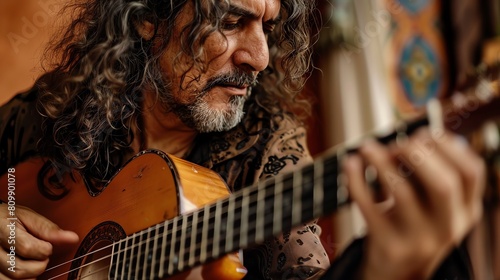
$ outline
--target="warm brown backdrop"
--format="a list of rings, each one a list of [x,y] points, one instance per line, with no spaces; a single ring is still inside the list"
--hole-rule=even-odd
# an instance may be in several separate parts
[[[40,59],[45,46],[48,41],[50,32],[54,30],[56,20],[61,18],[57,12],[60,5],[55,5],[62,0],[18,0],[14,1],[0,1],[0,105],[5,102],[16,93],[29,88],[41,71]]]

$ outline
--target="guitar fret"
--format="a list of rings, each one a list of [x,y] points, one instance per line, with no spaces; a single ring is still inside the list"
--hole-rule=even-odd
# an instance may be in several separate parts
[[[138,233],[134,233],[131,239],[131,243],[129,247],[130,253],[129,260],[128,273],[126,277],[128,279],[133,274],[132,278],[135,278],[135,275],[137,266],[137,262],[138,246],[137,244],[140,244],[137,240],[138,237],[140,240],[140,236]]]
[[[173,226],[171,221],[167,221],[169,222],[165,222],[165,226],[163,234],[162,234],[164,242],[159,244],[162,244],[162,249],[161,249],[159,266],[158,273],[159,278],[165,278],[165,269],[164,269],[166,265],[166,255],[167,247],[170,248],[170,240],[169,236],[171,236],[171,230],[172,226]]]
[[[145,256],[141,253],[144,252],[146,245],[144,238],[144,234],[147,235],[147,231],[145,231],[137,234],[136,239],[133,246],[134,246],[134,261],[135,261],[133,270],[134,272],[135,278],[137,279],[139,275],[143,271],[140,271],[142,266],[141,265],[143,256]],[[146,240],[147,240],[147,236],[146,236]]]
[[[161,244],[162,239],[162,235],[164,226],[163,224],[157,224],[155,227],[154,234],[152,237],[153,243],[152,248],[152,252],[156,252],[156,256],[151,253],[151,260],[146,264],[148,267],[144,276],[144,279],[152,279],[157,265],[158,253],[161,250],[158,250],[158,244]]]
[[[241,248],[240,243],[240,235],[241,237],[240,229],[242,225],[242,202],[243,198],[240,194],[236,196],[230,196],[233,198],[234,204],[234,211],[232,211],[233,217],[233,227],[231,227],[232,233],[233,231],[232,238],[232,244],[233,242],[232,248],[234,249]]]
[[[133,237],[131,243],[129,247],[130,253],[129,259],[130,259],[128,270],[128,275],[133,273],[135,275],[137,271],[137,257],[139,253],[139,245],[137,244],[141,244],[141,235],[137,232],[132,235]]]
[[[284,180],[282,180],[281,203],[281,208],[277,210],[281,211],[281,217],[280,221],[281,225],[281,232],[288,229],[292,229],[292,225],[293,201],[293,176],[288,174]]]
[[[318,217],[323,213],[322,204],[323,206],[324,193],[323,186],[325,185],[323,184],[324,168],[323,161],[319,160],[318,160],[314,162],[314,175],[313,182],[314,180],[313,195],[313,213],[314,217]]]
[[[120,241],[120,246],[118,264],[118,272],[117,274],[118,278],[116,279],[123,279],[124,272],[125,266],[125,260],[126,248],[126,244],[128,237]]]
[[[129,274],[130,268],[130,262],[128,262],[132,259],[130,258],[131,252],[132,237],[127,237],[125,240],[125,246],[123,250],[124,254],[123,255],[123,262],[121,275],[121,279],[124,279],[125,276]]]
[[[125,267],[125,262],[127,251],[127,244],[129,237],[128,237],[120,241],[120,255],[118,265],[118,277],[119,279],[123,278]]]
[[[161,270],[163,266],[161,262],[162,251],[164,247],[163,243],[167,243],[164,239],[164,234],[166,230],[167,225],[167,221],[162,224],[158,226],[158,231],[155,240],[155,256],[153,257],[152,268],[152,272],[154,276],[156,272],[159,276]]]
[[[135,239],[134,237],[132,248],[133,246],[132,256],[133,262],[133,266],[131,266],[131,271],[130,275],[134,275],[133,276],[132,278],[136,279],[138,278],[140,259],[142,248],[142,243],[143,245],[142,239],[142,235],[140,232],[135,234]]]
[[[349,193],[347,187],[345,183],[346,181],[346,177],[342,170],[342,163],[344,159],[347,155],[347,151],[343,149],[339,149],[336,154],[335,158],[333,158],[332,163],[328,166],[333,166],[332,168],[336,173],[335,179],[331,181],[333,181],[337,187],[335,197],[336,204],[335,207],[342,205],[348,201]]]
[[[194,212],[196,213],[193,213],[193,220],[191,224],[192,227],[191,232],[191,240],[189,248],[189,255],[188,266],[193,267],[196,261],[196,246],[198,227],[198,212]]]
[[[203,208],[202,210],[198,212],[198,218],[197,216],[198,224],[196,234],[196,243],[197,245],[195,249],[195,257],[198,262],[200,262],[201,250],[201,245],[203,238],[203,225],[204,221],[205,209]]]
[[[302,176],[302,172],[298,171],[300,172],[295,172],[293,175],[293,201],[292,205],[293,209],[292,214],[292,223],[293,225],[297,225],[301,223],[302,213],[302,183],[303,179]]]
[[[268,237],[272,236],[273,234],[274,216],[273,214],[275,210],[274,208],[275,194],[274,190],[274,186],[269,186],[264,189],[265,194],[264,205],[264,226],[262,227],[264,234],[264,240]],[[279,183],[283,184],[283,181],[282,181],[284,177],[278,177],[281,182]],[[277,210],[280,211],[282,210]]]
[[[257,202],[256,200],[257,205],[256,226],[256,230],[255,228],[256,234],[255,241],[258,243],[264,241],[264,237],[265,217],[265,200],[266,188],[263,187],[265,186],[260,184],[259,182],[259,186],[257,196]]]
[[[217,202],[215,205],[215,216],[214,229],[215,233],[213,239],[213,246],[212,255],[215,257],[219,256],[220,246],[219,248],[220,240],[220,236],[221,236],[220,232],[216,232],[221,230],[221,202]]]
[[[283,193],[283,182],[284,181],[280,180],[276,184],[274,190],[274,206],[273,225],[273,229],[272,233],[275,234],[282,232],[282,221],[283,215],[282,211],[283,203],[282,205]]]
[[[173,219],[172,236],[171,240],[170,241],[170,248],[168,266],[167,272],[169,276],[173,275],[175,267],[178,263],[178,255],[177,257],[176,252],[177,232],[178,222],[180,218],[179,216],[178,216]]]
[[[207,239],[208,241],[207,246],[207,250],[208,254],[207,255],[207,259],[211,259],[213,257],[214,243],[213,241],[215,237],[216,232],[214,227],[216,216],[215,218],[216,207],[217,209],[217,204],[213,204],[210,208],[210,212],[208,224],[208,234]],[[220,229],[221,228],[217,229],[220,230]],[[216,233],[219,234],[219,232]]]
[[[141,279],[145,279],[149,277],[146,276],[149,275],[151,271],[151,262],[153,258],[152,253],[154,249],[154,244],[155,240],[154,237],[156,234],[156,227],[152,227],[147,230],[147,233],[145,237],[143,249],[141,254],[140,263],[141,265],[139,269],[139,275]]]
[[[235,200],[234,196],[230,196],[228,200],[228,206],[227,211],[228,215],[227,220],[227,225],[233,225],[234,227],[235,205]],[[229,226],[225,236],[225,240],[226,240],[225,245],[225,249],[228,253],[229,252],[233,250],[233,239],[234,234],[233,227]]]
[[[118,241],[113,243],[113,247],[112,251],[111,256],[110,268],[108,276],[109,279],[116,279],[117,275],[118,275],[119,265],[118,266],[119,261],[120,251],[120,247],[121,241]]]
[[[228,234],[227,232],[233,228],[235,224],[229,223],[228,224],[228,219],[229,211],[228,213],[229,203],[229,199],[224,199],[226,200],[221,201],[221,213],[220,217],[221,221],[220,234],[220,238],[225,238],[223,239],[224,241],[223,242],[219,242],[219,249],[220,251],[219,256],[223,254],[225,249],[225,245],[227,241]]]
[[[248,243],[248,230],[249,230],[248,226],[249,206],[250,208],[249,201],[250,188],[247,188],[243,190],[242,194],[243,198],[242,203],[241,223],[240,232],[240,246],[246,246]]]
[[[186,241],[187,229],[189,225],[189,217],[191,217],[191,215],[189,215],[183,219],[181,220],[183,221],[182,223],[180,241],[179,260],[179,262],[178,269],[181,270],[184,268],[184,260],[186,245],[187,239]]]
[[[134,244],[135,250],[137,253],[135,254],[136,258],[136,263],[134,271],[135,279],[139,279],[140,277],[138,276],[142,276],[144,268],[144,260],[147,259],[146,257],[148,253],[147,247],[148,235],[150,232],[150,230],[147,230],[143,231],[138,235],[139,239],[139,243]]]
[[[204,263],[207,259],[207,246],[208,230],[210,214],[210,210],[209,205],[206,205],[204,209],[203,222],[202,230],[201,245],[200,262]]]
[[[118,243],[118,247],[119,246],[117,253],[118,251],[118,255],[116,263],[116,269],[115,274],[116,279],[121,279],[123,272],[124,263],[125,249],[126,245],[125,247],[126,238],[121,240]]]

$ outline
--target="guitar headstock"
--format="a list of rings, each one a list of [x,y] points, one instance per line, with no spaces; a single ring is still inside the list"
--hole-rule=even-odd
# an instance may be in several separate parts
[[[498,128],[500,123],[500,86],[499,82],[500,68],[500,64],[489,67],[480,67],[475,77],[471,76],[461,89],[455,91],[448,100],[443,101],[442,106],[443,107],[442,114],[444,127],[456,133],[466,136],[474,149],[481,154],[490,153],[498,149],[500,144],[500,132]]]

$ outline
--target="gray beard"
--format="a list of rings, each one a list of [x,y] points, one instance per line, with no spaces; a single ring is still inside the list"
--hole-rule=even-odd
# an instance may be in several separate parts
[[[203,97],[208,93],[206,92],[199,93],[194,102],[186,104],[181,104],[172,96],[171,91],[168,89],[161,93],[161,99],[164,106],[168,112],[173,112],[183,123],[201,133],[228,131],[236,126],[242,121],[244,114],[244,106],[248,96],[232,96],[228,104],[228,108],[224,109],[212,109]]]
[[[244,104],[246,100],[246,97],[240,96],[232,96],[229,101],[228,108],[223,110],[210,108],[206,101],[200,97],[194,104],[188,105],[188,110],[192,113],[185,119],[181,118],[181,120],[193,123],[195,129],[200,132],[204,133],[209,132],[217,132],[226,131],[231,129],[241,122],[244,115]]]

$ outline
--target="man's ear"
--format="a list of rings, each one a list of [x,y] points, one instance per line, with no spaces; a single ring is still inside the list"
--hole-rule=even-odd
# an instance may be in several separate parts
[[[151,40],[153,38],[155,30],[155,26],[150,21],[144,20],[145,21],[138,22],[138,21],[134,24],[137,31],[142,38],[147,41]]]

